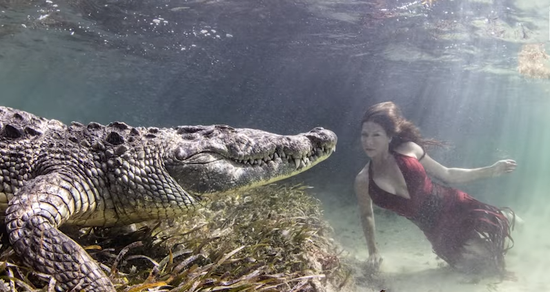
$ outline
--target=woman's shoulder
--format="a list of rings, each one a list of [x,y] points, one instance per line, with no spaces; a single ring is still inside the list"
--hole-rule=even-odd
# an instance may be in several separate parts
[[[354,187],[356,195],[362,200],[365,198],[368,198],[369,178],[369,170],[368,172],[370,162],[365,165],[365,166],[358,174],[355,179],[354,183]]]
[[[355,179],[355,183],[356,185],[361,184],[361,185],[366,184],[368,184],[369,176],[369,170],[368,172],[370,162],[369,161],[357,175]]]
[[[421,146],[414,142],[405,142],[401,144],[394,150],[394,151],[402,155],[413,157],[417,159],[421,159],[425,154],[425,150]]]

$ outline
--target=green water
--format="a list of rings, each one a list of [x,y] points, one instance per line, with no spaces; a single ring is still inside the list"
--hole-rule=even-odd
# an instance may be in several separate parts
[[[524,44],[538,43],[549,49],[548,3],[541,1],[462,1],[438,0],[433,7],[422,6],[419,1],[165,1],[30,1],[0,1],[0,103],[66,122],[72,121],[108,123],[117,119],[136,126],[165,126],[221,123],[235,126],[258,128],[285,134],[303,132],[319,125],[334,130],[340,138],[337,151],[330,159],[294,179],[314,186],[315,194],[325,202],[327,216],[335,227],[336,238],[359,261],[365,261],[366,249],[360,228],[352,186],[353,178],[367,160],[359,145],[359,122],[364,109],[375,102],[392,100],[401,106],[405,115],[419,125],[424,135],[447,141],[453,147],[429,153],[448,167],[476,167],[489,165],[500,159],[511,158],[518,162],[518,169],[510,175],[458,186],[477,198],[495,205],[512,207],[526,222],[515,235],[516,245],[510,257],[510,268],[517,271],[519,280],[515,283],[500,283],[497,291],[546,291],[550,285],[543,272],[549,268],[550,240],[545,231],[550,218],[550,80],[532,79],[517,73],[518,54]],[[405,221],[389,217],[381,226],[402,231],[386,237],[390,275],[396,278],[396,287],[406,287],[414,277],[399,271],[399,255],[410,254],[406,240],[413,235],[423,253],[430,254],[430,249],[418,230],[412,231]],[[438,284],[419,286],[420,291],[445,291],[446,283],[457,283],[458,279],[420,269],[419,275],[438,278]],[[493,286],[480,285],[455,288],[485,291]],[[428,271],[437,267],[430,261]],[[414,261],[402,267],[416,266]]]

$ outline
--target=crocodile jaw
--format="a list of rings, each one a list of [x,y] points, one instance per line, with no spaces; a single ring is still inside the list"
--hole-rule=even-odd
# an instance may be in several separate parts
[[[221,158],[219,155],[207,153],[198,154],[203,159],[207,159],[211,162],[203,163],[190,163],[182,167],[182,173],[188,173],[185,175],[178,175],[176,179],[186,190],[193,193],[210,194],[221,193],[231,191],[238,191],[263,185],[284,179],[295,175],[309,169],[320,162],[328,158],[334,149],[330,149],[322,155],[317,157],[298,159],[292,159],[276,158],[267,162],[261,162],[257,164],[242,164]]]
[[[337,137],[333,132],[321,128],[317,128],[307,133],[289,136],[275,135],[258,139],[262,147],[250,147],[250,143],[246,143],[248,147],[253,148],[253,155],[248,155],[241,152],[237,154],[226,151],[213,151],[211,147],[207,151],[197,152],[179,163],[175,163],[167,166],[169,173],[187,192],[206,195],[245,190],[277,181],[290,177],[305,171],[329,157],[335,150]],[[233,147],[222,147],[226,149],[239,149],[239,145],[230,145]],[[254,159],[253,157],[264,157]]]

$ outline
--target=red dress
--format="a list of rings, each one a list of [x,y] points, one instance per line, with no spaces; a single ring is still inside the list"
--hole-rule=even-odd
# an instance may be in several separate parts
[[[510,223],[500,209],[476,200],[460,190],[434,183],[429,178],[423,166],[416,158],[393,152],[396,161],[405,179],[410,197],[410,199],[388,193],[377,186],[373,179],[371,166],[369,166],[369,194],[373,202],[379,207],[393,211],[415,223],[424,233],[431,243],[435,253],[452,266],[470,273],[476,273],[488,271],[492,273],[504,274],[504,255],[507,250],[505,239],[510,236]],[[484,247],[483,256],[467,254],[466,243],[470,240],[481,240]]]

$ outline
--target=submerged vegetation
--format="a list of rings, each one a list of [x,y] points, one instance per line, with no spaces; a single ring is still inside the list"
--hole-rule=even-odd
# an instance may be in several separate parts
[[[96,228],[81,229],[74,237],[105,267],[119,291],[135,292],[142,291],[340,291],[353,284],[350,269],[341,263],[338,251],[331,238],[331,227],[323,220],[320,202],[309,195],[305,186],[285,186],[271,185],[242,193],[223,196],[210,201],[205,201],[185,215],[174,220],[144,224],[124,233],[120,229]],[[0,291],[53,291],[54,283],[48,276],[39,274],[23,266],[8,245],[4,243],[0,260]]]

